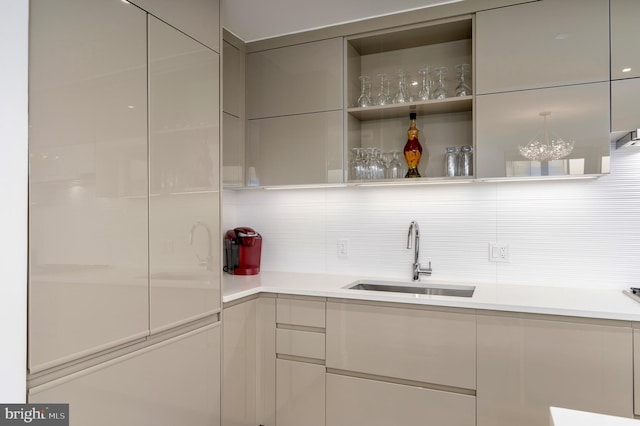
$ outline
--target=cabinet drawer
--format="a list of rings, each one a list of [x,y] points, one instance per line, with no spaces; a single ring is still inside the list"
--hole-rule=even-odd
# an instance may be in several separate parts
[[[475,389],[476,366],[475,345],[475,315],[462,313],[348,303],[328,302],[327,307],[326,352],[326,366],[331,368],[469,389]]]
[[[287,355],[318,359],[325,359],[325,333],[283,329],[277,329],[276,336],[276,343],[277,353]]]
[[[277,299],[276,322],[280,324],[285,324],[314,327],[325,328],[325,301],[279,298]]]
[[[365,425],[369,426],[412,425],[467,426],[475,426],[475,396],[465,395],[410,386],[331,374],[326,374],[326,424],[333,426]]]

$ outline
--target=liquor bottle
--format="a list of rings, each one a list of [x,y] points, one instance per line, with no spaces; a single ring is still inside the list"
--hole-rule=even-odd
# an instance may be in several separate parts
[[[408,139],[404,148],[404,154],[408,169],[405,178],[420,178],[421,176],[418,167],[423,154],[423,148],[420,143],[418,138],[419,136],[419,131],[416,126],[416,112],[410,112],[410,127],[408,130]]]

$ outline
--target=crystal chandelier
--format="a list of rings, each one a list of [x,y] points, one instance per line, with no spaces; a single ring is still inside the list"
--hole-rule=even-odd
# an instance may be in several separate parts
[[[559,137],[550,140],[547,125],[547,117],[551,115],[551,112],[541,112],[540,114],[543,118],[543,141],[541,142],[538,137],[539,133],[528,143],[525,145],[520,145],[519,148],[521,155],[530,160],[537,161],[547,161],[560,159],[568,155],[572,152],[575,142],[576,141],[566,141]]]

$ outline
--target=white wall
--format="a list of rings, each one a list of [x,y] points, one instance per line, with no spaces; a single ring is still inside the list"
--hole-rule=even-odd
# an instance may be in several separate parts
[[[2,0],[0,19],[0,51],[2,55],[2,66],[0,70],[0,136],[0,189],[2,193],[2,219],[0,223],[0,266],[2,272],[0,286],[0,335],[2,340],[0,354],[0,403],[26,402],[26,341],[27,233],[28,119],[28,0]]]
[[[262,270],[331,273],[410,279],[413,254],[406,247],[407,230],[410,220],[418,220],[421,231],[421,263],[431,260],[434,272],[430,280],[466,281],[580,287],[620,288],[640,284],[640,149],[612,151],[612,174],[593,180],[380,187],[337,188],[271,191],[259,190],[225,191],[224,229],[236,226],[252,226],[263,236]],[[488,261],[488,243],[496,241],[510,244],[510,263],[493,263]],[[340,237],[349,239],[349,258],[337,258],[337,241]]]

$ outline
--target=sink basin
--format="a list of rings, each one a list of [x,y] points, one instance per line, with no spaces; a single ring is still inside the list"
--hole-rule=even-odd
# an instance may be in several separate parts
[[[391,282],[380,281],[360,280],[346,286],[346,289],[404,293],[415,294],[449,296],[462,297],[472,297],[476,286],[458,285],[435,284],[415,283]]]

